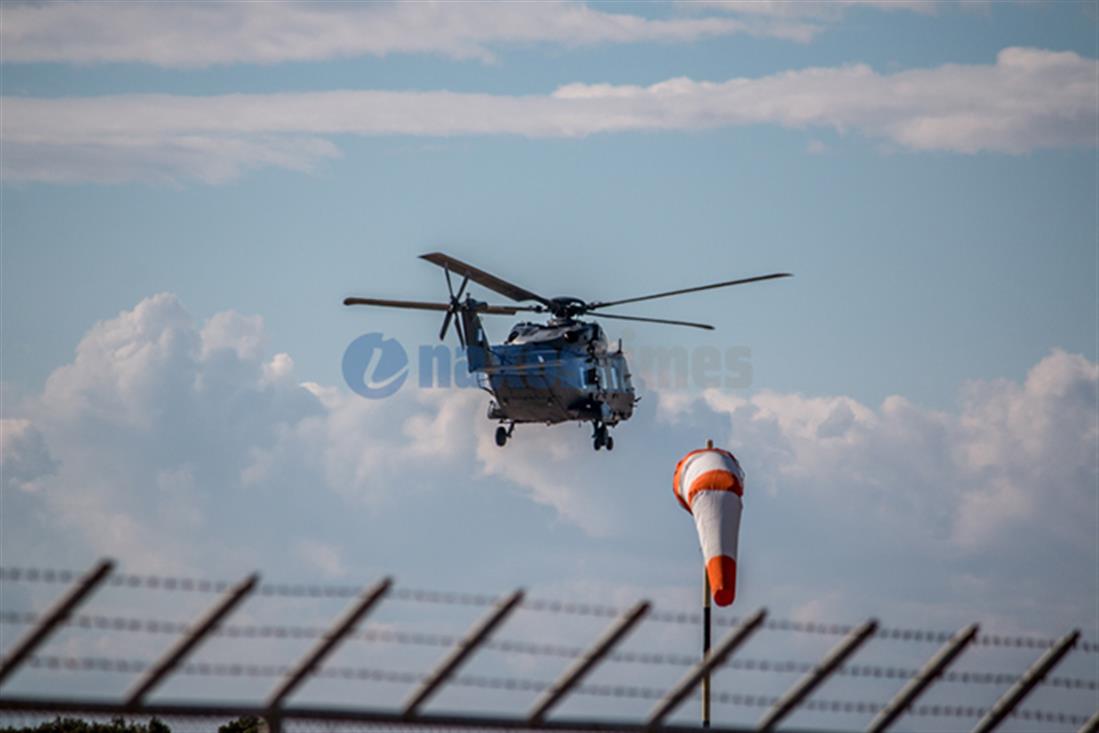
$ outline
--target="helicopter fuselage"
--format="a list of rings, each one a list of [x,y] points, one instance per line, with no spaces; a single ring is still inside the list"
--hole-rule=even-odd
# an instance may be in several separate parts
[[[626,359],[620,348],[609,350],[604,332],[598,324],[566,318],[551,320],[548,324],[520,323],[515,325],[504,343],[488,345],[475,312],[466,312],[466,333],[473,336],[467,345],[470,371],[482,374],[482,385],[495,397],[488,410],[488,418],[508,423],[534,423],[553,424],[570,421],[587,421],[610,427],[631,417],[636,399]]]

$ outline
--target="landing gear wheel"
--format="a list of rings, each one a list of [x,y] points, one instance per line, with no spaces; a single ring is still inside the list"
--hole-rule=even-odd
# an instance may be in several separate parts
[[[504,447],[508,441],[509,435],[508,429],[503,426],[499,426],[496,431],[495,436],[495,441],[498,447]]]
[[[605,446],[607,451],[612,451],[614,447],[614,441],[612,436],[607,435],[605,442]]]
[[[593,448],[597,451],[606,445],[609,451],[613,443],[608,434],[607,427],[601,424],[596,424],[593,433]]]

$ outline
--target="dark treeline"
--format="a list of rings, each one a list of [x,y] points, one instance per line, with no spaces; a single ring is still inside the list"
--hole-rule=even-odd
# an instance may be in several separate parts
[[[122,718],[116,718],[108,723],[87,721],[75,718],[59,718],[34,726],[13,727],[9,726],[0,728],[0,733],[171,733],[171,729],[168,725],[156,718],[150,719],[148,723],[136,722],[129,722]],[[217,733],[264,733],[266,728],[258,718],[247,717],[218,726]]]

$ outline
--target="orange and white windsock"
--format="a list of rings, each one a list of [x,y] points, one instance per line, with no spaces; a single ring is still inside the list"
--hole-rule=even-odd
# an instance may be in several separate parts
[[[689,452],[677,465],[673,480],[673,489],[681,505],[694,517],[714,601],[720,606],[730,605],[735,598],[738,536],[742,509],[744,474],[735,456],[726,450],[714,448],[707,448]]]

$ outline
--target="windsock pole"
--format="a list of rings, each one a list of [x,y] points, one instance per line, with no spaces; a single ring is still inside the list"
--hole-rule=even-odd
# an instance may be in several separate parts
[[[702,615],[703,622],[702,639],[703,645],[702,652],[703,660],[709,655],[711,644],[711,588],[708,573],[704,570],[703,576],[704,580],[703,608]],[[710,717],[711,677],[708,671],[703,678],[702,689],[702,728],[710,728]],[[712,439],[707,439],[707,449],[713,449]]]
[[[708,576],[704,571],[704,592],[702,620],[703,618],[702,653],[703,660],[708,657],[711,645],[711,588]],[[706,672],[702,682],[702,728],[710,728],[710,673]]]

